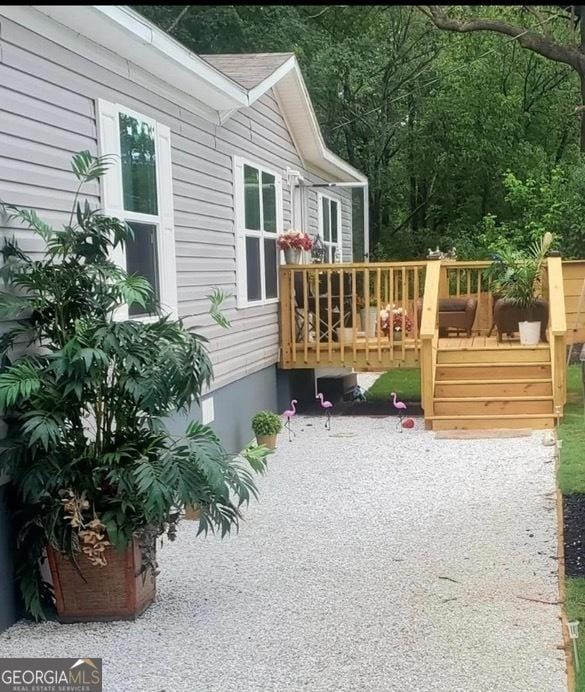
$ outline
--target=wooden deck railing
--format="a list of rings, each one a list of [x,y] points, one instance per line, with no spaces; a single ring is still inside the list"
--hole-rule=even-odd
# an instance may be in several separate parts
[[[547,261],[547,265],[545,283],[548,294],[549,310],[549,321],[548,336],[551,352],[551,365],[554,405],[556,414],[561,415],[566,399],[566,361],[567,325],[565,306],[564,286],[562,261],[560,257],[549,257]]]
[[[439,296],[442,272],[440,259],[429,262],[427,267],[424,291],[424,297],[420,336],[422,344],[420,357],[422,392],[421,390],[422,407],[427,419],[433,415],[433,406],[435,375],[437,358],[438,336],[437,321]]]
[[[477,301],[477,308],[473,326],[473,334],[488,334],[492,326],[493,300],[490,283],[485,276],[485,271],[491,262],[486,261],[476,261],[460,262],[446,260],[442,262],[442,271],[440,293],[440,298],[453,297],[474,297]]]
[[[398,263],[284,265],[280,270],[281,362],[282,368],[326,366],[353,367],[375,370],[419,361],[421,342],[419,333],[420,315],[427,262],[422,261]],[[402,314],[396,318],[402,328],[398,331],[384,327],[380,319],[380,312],[388,307],[394,309],[402,308]],[[412,326],[407,330],[407,320]]]

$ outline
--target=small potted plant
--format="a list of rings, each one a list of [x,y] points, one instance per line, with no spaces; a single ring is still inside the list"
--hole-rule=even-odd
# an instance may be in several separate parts
[[[252,428],[257,440],[258,445],[263,445],[269,449],[274,450],[276,446],[277,435],[282,431],[282,421],[280,416],[270,411],[260,411],[253,416],[252,423]]]
[[[299,264],[301,260],[301,250],[310,251],[313,246],[313,242],[310,236],[306,233],[299,230],[290,229],[278,237],[277,242],[279,248],[284,251],[286,264]]]

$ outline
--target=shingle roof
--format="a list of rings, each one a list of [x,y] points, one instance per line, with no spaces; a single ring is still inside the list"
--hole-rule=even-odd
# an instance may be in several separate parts
[[[206,55],[198,55],[213,67],[249,91],[266,79],[283,64],[295,54],[289,53],[230,54]]]

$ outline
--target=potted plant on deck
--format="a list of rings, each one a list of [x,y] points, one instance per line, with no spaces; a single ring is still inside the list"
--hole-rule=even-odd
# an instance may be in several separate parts
[[[302,251],[310,251],[313,246],[313,242],[310,236],[302,231],[291,229],[277,237],[277,243],[279,248],[284,251],[285,261],[288,264],[300,264]]]
[[[263,445],[273,451],[276,447],[277,435],[282,431],[282,421],[280,416],[270,411],[260,411],[253,416],[251,425],[257,441],[257,445]]]
[[[121,304],[153,305],[152,289],[144,278],[128,274],[110,260],[112,251],[133,233],[126,224],[81,204],[77,198],[65,229],[55,232],[32,211],[5,206],[9,217],[28,225],[47,247],[42,258],[28,256],[14,241],[5,242],[1,274],[8,289],[0,294],[1,317],[15,325],[1,339],[0,412],[7,424],[7,435],[0,453],[0,472],[6,472],[11,480],[17,541],[16,575],[27,611],[36,619],[43,618],[54,593],[58,615],[64,621],[134,618],[155,598],[156,539],[164,534],[173,540],[182,506],[197,506],[201,510],[199,532],[218,529],[223,535],[239,522],[241,505],[255,495],[253,472],[264,471],[267,450],[253,447],[236,457],[229,456],[211,428],[192,421],[182,440],[173,439],[164,427],[164,418],[179,410],[187,410],[213,376],[203,337],[185,328],[181,321],[154,313],[149,321],[116,320],[115,315]],[[105,175],[108,161],[83,152],[74,156],[73,169],[80,187]],[[222,295],[214,292],[211,312],[220,323],[225,322],[219,311]],[[44,582],[42,564],[48,557],[53,585]]]
[[[385,309],[380,311],[380,328],[383,334],[389,337],[391,332],[394,341],[401,341],[404,335],[408,334],[413,329],[413,324],[410,317],[402,307],[396,307],[388,304]]]
[[[542,273],[545,261],[554,239],[553,235],[547,231],[540,240],[531,244],[526,252],[509,250],[498,253],[488,270],[487,275],[492,282],[493,292],[499,297],[494,308],[494,318],[500,337],[503,330],[510,329],[502,325],[511,323],[506,318],[506,312],[514,311],[514,321],[517,319],[521,345],[530,346],[539,344],[542,328],[541,320],[546,319],[547,307],[542,295]]]

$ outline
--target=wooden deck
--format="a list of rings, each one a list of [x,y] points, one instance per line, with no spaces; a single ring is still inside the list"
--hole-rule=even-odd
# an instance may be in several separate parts
[[[505,350],[524,349],[517,336],[511,339],[504,335],[501,342],[498,341],[496,336],[478,335],[474,335],[470,337],[453,335],[446,338],[439,338],[438,343],[439,350],[447,350],[464,351],[473,350],[496,349]],[[542,343],[534,348],[541,349],[548,349],[548,344]]]
[[[403,367],[421,367],[421,398],[427,426],[432,429],[551,428],[562,415],[566,394],[565,354],[568,336],[562,262],[559,258],[548,258],[542,281],[550,312],[546,343],[524,348],[517,337],[499,340],[491,334],[493,298],[484,276],[485,262],[425,262],[349,265],[302,265],[281,267],[281,367],[285,369],[343,367],[361,371],[377,371]],[[438,319],[439,298],[475,297],[477,305],[471,336],[452,335],[439,338]],[[571,267],[571,290],[575,290],[575,267]],[[393,330],[384,316],[392,308],[396,312],[390,318]],[[396,339],[396,328],[407,337]]]

